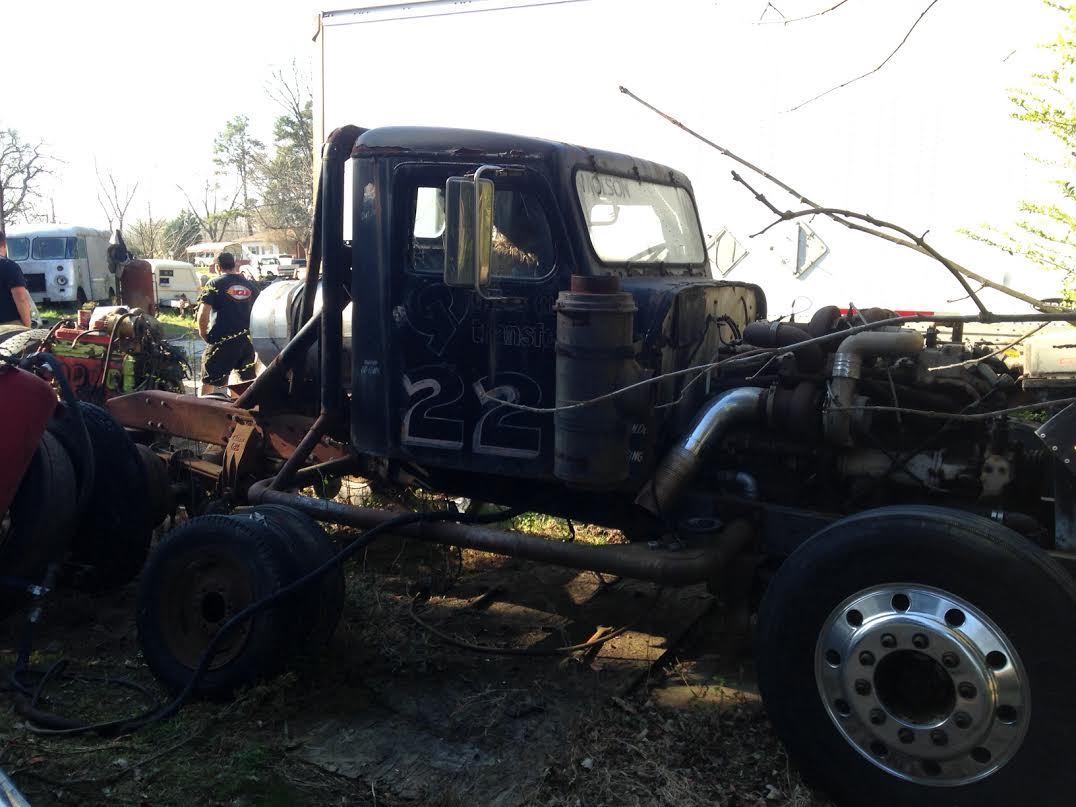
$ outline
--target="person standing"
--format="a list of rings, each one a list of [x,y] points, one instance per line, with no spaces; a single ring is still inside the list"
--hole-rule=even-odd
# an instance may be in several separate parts
[[[33,304],[21,269],[18,263],[7,258],[6,234],[0,229],[0,329],[8,330],[12,326],[32,327]]]
[[[234,256],[224,251],[217,259],[219,274],[207,282],[199,299],[198,332],[207,345],[203,353],[203,370],[200,394],[207,395],[217,387],[227,386],[232,370],[238,373],[240,380],[252,380],[255,376],[255,355],[249,332],[250,314],[257,290],[253,283],[237,271]]]

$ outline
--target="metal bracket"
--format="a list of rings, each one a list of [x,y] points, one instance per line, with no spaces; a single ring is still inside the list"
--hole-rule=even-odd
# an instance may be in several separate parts
[[[1076,475],[1076,404],[1071,404],[1037,429],[1036,433],[1039,438],[1043,440],[1051,454],[1072,474]]]
[[[223,471],[220,478],[221,493],[227,490],[235,491],[243,475],[260,467],[262,437],[258,428],[252,424],[237,423],[230,436],[226,446],[223,461]]]

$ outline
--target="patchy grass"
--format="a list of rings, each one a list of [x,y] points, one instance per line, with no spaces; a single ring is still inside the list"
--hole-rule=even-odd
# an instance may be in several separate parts
[[[159,312],[156,318],[161,324],[165,338],[172,339],[190,334],[197,335],[197,327],[194,319],[181,317],[177,314],[169,312]],[[45,327],[49,327],[60,319],[72,319],[77,317],[77,312],[73,309],[63,309],[52,307],[39,307],[39,312],[44,322]]]

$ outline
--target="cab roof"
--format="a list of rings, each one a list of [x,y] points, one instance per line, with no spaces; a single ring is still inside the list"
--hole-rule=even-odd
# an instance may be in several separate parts
[[[475,161],[550,162],[573,169],[577,167],[668,184],[676,184],[691,188],[687,175],[661,164],[623,154],[538,138],[488,131],[432,127],[392,126],[368,130],[358,138],[352,151],[352,157],[407,156]]]

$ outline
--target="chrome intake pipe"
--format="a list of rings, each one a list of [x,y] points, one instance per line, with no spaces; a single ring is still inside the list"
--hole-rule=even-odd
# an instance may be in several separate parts
[[[768,392],[765,388],[743,387],[727,391],[717,396],[703,407],[692,422],[685,437],[665,455],[651,480],[646,483],[636,498],[636,504],[654,514],[659,516],[674,506],[696,473],[706,449],[719,440],[734,425],[762,422]]]

